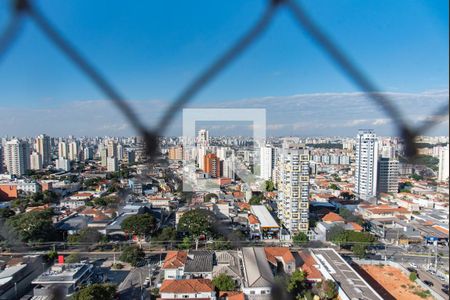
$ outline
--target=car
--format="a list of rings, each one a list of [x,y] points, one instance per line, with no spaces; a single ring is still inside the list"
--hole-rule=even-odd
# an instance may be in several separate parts
[[[412,267],[407,267],[407,270],[412,273],[415,272],[413,273],[417,273],[417,269]]]
[[[430,281],[426,280],[422,281],[428,286],[432,287],[433,286],[435,285]]]

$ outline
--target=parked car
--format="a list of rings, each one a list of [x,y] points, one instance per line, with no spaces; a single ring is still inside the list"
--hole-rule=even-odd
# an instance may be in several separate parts
[[[422,281],[427,285],[431,287],[435,285],[430,281],[426,280]]]

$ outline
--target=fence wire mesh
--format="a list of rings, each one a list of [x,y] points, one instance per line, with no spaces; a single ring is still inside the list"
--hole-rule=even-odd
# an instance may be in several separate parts
[[[115,86],[111,84],[96,67],[71,44],[68,38],[62,35],[59,31],[31,0],[10,0],[10,9],[9,20],[4,28],[0,32],[0,66],[20,34],[25,21],[30,20],[58,50],[82,72],[117,108],[145,142],[146,150],[149,159],[154,158],[158,151],[158,137],[164,134],[176,115],[203,89],[227,67],[246,51],[259,38],[263,35],[279,11],[283,9],[288,10],[298,25],[299,29],[304,31],[310,38],[312,42],[326,54],[330,62],[338,67],[342,75],[348,79],[358,88],[366,94],[367,98],[375,104],[388,116],[394,121],[398,134],[403,140],[405,144],[405,155],[413,161],[417,151],[415,140],[417,136],[425,133],[439,123],[448,118],[448,102],[425,121],[417,127],[408,124],[400,111],[396,106],[361,68],[320,26],[308,13],[299,0],[266,0],[267,4],[263,12],[252,26],[223,53],[212,62],[180,92],[165,112],[159,123],[153,128],[149,128],[145,125]],[[0,236],[11,243],[18,252],[26,251],[27,245],[17,240],[18,235],[5,225],[3,221],[0,225]],[[279,286],[275,286],[272,295],[272,299],[285,299],[289,296]],[[52,299],[62,299],[56,289]]]

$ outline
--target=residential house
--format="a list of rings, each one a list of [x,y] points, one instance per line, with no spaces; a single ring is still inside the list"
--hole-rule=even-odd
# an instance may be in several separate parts
[[[274,277],[268,261],[266,256],[264,248],[249,247],[245,247],[241,249],[242,253],[243,269],[244,274],[243,291],[245,295],[249,296],[253,296],[270,295],[272,287],[274,283]]]
[[[216,300],[216,294],[215,289],[210,280],[208,279],[165,279],[162,284],[159,291],[161,299],[205,299]]]
[[[166,256],[163,264],[162,269],[164,272],[164,278],[167,279],[182,279],[184,275],[184,269],[187,259],[187,252],[183,251],[169,251]]]

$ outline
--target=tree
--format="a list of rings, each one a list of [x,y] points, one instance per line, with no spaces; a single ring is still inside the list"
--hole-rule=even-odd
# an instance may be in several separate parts
[[[308,236],[305,233],[301,232],[300,232],[295,235],[294,235],[292,239],[293,239],[293,243],[296,245],[300,245],[304,244],[309,241],[309,240]]]
[[[74,253],[69,255],[65,258],[65,262],[70,264],[73,263],[77,263],[81,261],[81,257],[78,253]]]
[[[367,246],[368,245],[360,244],[356,244],[352,246],[352,251],[354,254],[360,258],[364,258],[366,254]]]
[[[210,202],[212,198],[218,199],[218,198],[217,194],[213,193],[210,193],[206,194],[204,198],[204,202]]]
[[[260,205],[263,199],[263,196],[261,195],[253,195],[249,201],[249,204],[252,205]]]
[[[333,280],[327,279],[329,280],[325,280],[321,285],[320,294],[319,292],[320,299],[325,299],[327,300],[336,299],[338,295],[338,288],[336,284]]]
[[[307,278],[307,273],[301,270],[295,270],[289,279],[287,287],[287,291],[291,294],[293,298],[300,299],[308,289]]]
[[[201,235],[211,235],[215,232],[214,229],[215,219],[214,214],[210,211],[202,209],[196,209],[187,212],[183,214],[179,221],[178,226],[178,230],[185,233],[194,238],[198,238]]]
[[[265,182],[265,187],[266,191],[271,192],[275,190],[275,187],[273,181],[269,180],[268,180],[266,181]]]
[[[171,241],[176,240],[177,234],[175,228],[171,227],[164,227],[154,239],[160,241]]]
[[[145,255],[144,251],[140,248],[136,246],[126,246],[123,250],[121,254],[119,259],[124,262],[130,263],[133,266],[137,266],[137,265],[145,256]]]
[[[9,208],[0,208],[0,219],[7,219],[15,215],[15,212]]]
[[[215,287],[220,291],[232,291],[236,290],[236,284],[233,278],[230,276],[224,273],[222,273],[217,276],[213,278],[212,282]]]
[[[122,222],[121,227],[127,233],[146,237],[144,236],[149,235],[155,230],[156,224],[156,220],[152,215],[148,214],[136,214],[138,215],[133,215],[127,218]]]
[[[193,239],[188,236],[187,236],[183,238],[182,242],[179,246],[180,249],[188,249],[192,248],[193,244]]]
[[[334,243],[342,242],[343,240],[343,236],[345,232],[345,230],[342,226],[336,225],[335,225],[331,227],[327,233],[327,235],[326,239],[329,241],[336,242]]]
[[[110,300],[115,298],[116,290],[116,286],[109,284],[92,284],[84,287],[74,294],[72,297],[73,300]]]
[[[32,211],[13,216],[7,220],[7,224],[17,231],[19,237],[24,241],[54,241],[56,238],[56,232],[52,222],[52,210],[45,210],[43,211]]]
[[[415,282],[418,278],[417,273],[415,272],[411,272],[409,276],[410,281]]]
[[[331,184],[327,187],[334,190],[340,190],[340,189],[337,185],[332,183],[333,184]]]

